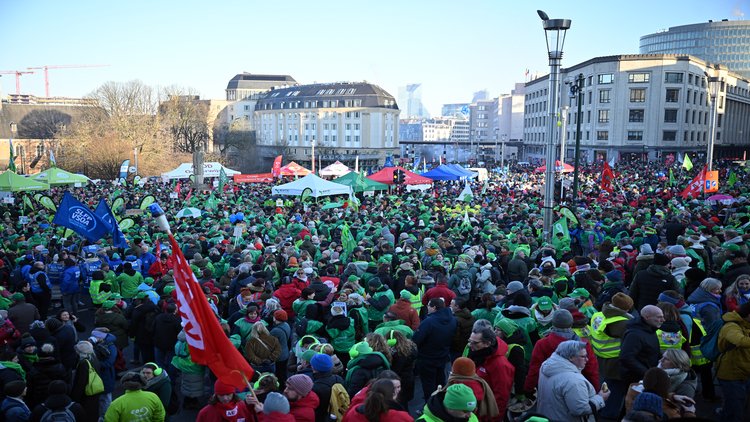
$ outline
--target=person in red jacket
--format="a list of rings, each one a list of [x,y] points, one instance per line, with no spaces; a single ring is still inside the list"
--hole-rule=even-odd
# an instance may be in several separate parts
[[[573,317],[571,313],[565,309],[561,309],[553,312],[552,323],[552,328],[545,337],[537,341],[533,349],[527,377],[525,381],[524,388],[525,392],[529,393],[535,390],[538,384],[540,365],[554,353],[558,345],[564,341],[569,340],[580,340],[575,334],[572,329],[573,321]],[[582,371],[582,374],[594,387],[598,391],[600,387],[599,382],[599,372],[598,363],[591,346],[588,342],[586,348],[589,358],[585,366]]]
[[[292,284],[291,280],[288,276],[281,279],[282,285],[275,291],[273,295],[279,302],[283,310],[286,311],[288,318],[293,319],[295,315],[295,313],[292,308],[293,302],[301,296],[301,291]]]
[[[505,415],[514,379],[515,369],[506,357],[508,346],[504,341],[497,337],[493,329],[488,327],[480,327],[474,329],[469,339],[469,352],[467,357],[474,361],[477,375],[489,385],[495,398],[499,415],[492,422],[500,422]]]
[[[312,391],[313,385],[313,381],[308,375],[298,374],[287,379],[285,390],[283,392],[290,404],[290,413],[297,422],[315,422],[315,410],[319,405],[319,399],[315,392]]]
[[[255,410],[258,416],[258,422],[269,422],[273,421],[278,422],[295,422],[295,418],[290,412],[290,404],[285,396],[276,392],[272,392],[267,395],[263,404],[260,404],[255,396],[248,395],[250,403],[254,404]]]
[[[438,280],[436,286],[431,288],[426,291],[422,299],[422,303],[426,306],[430,299],[439,297],[443,299],[447,307],[456,296],[455,292],[450,289],[447,284],[447,280],[443,277]]]
[[[196,418],[196,422],[218,422],[248,420],[255,420],[255,411],[252,405],[252,394],[249,394],[243,402],[235,393],[234,387],[217,380],[214,385],[214,393],[209,399],[208,404],[201,409]]]
[[[411,303],[412,295],[408,290],[402,290],[400,293],[400,298],[387,310],[396,314],[397,318],[403,320],[405,325],[409,326],[414,331],[416,331],[420,323],[420,319],[416,309],[415,310]]]
[[[351,406],[343,418],[343,422],[369,422],[375,420],[382,422],[412,422],[413,418],[398,404],[396,400],[398,392],[391,381],[386,379],[379,379],[372,383],[369,388],[366,398],[363,404],[356,406]]]

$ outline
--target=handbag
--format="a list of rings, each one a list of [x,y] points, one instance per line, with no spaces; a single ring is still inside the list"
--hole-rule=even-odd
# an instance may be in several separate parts
[[[104,392],[104,388],[103,381],[91,364],[90,360],[86,360],[88,367],[88,381],[84,391],[86,396],[93,396]]]

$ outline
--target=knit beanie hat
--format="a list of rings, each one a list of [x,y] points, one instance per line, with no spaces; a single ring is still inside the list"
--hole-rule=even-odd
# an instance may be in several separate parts
[[[662,396],[666,396],[669,392],[670,388],[670,379],[666,371],[657,367],[648,369],[644,374],[643,379],[643,389],[649,391],[654,392]]]
[[[553,327],[564,329],[568,329],[572,327],[573,323],[573,318],[571,313],[566,309],[559,309],[555,311],[554,310],[552,318],[552,323]]]
[[[95,354],[94,353],[93,345],[90,342],[83,340],[85,341],[80,341],[74,346],[75,350],[80,354],[89,355]]]
[[[633,299],[624,293],[619,292],[613,296],[611,300],[611,304],[616,307],[624,311],[629,311],[633,308],[634,303]]]
[[[280,309],[278,310],[276,310],[273,315],[276,320],[281,321],[287,321],[288,319],[288,315],[285,310]]]
[[[21,380],[15,380],[17,381],[12,381],[5,384],[4,389],[4,394],[9,397],[18,397],[22,395],[24,390],[26,387],[26,383]]]
[[[671,263],[672,267],[677,268],[681,268],[688,267],[690,263],[691,259],[688,257],[676,257],[671,260]]]
[[[357,356],[373,352],[373,350],[369,345],[367,342],[363,341],[354,345],[354,346],[350,351],[350,357],[354,358]],[[354,355],[356,356],[351,356]]]
[[[471,388],[463,384],[453,384],[447,388],[443,402],[446,409],[462,411],[473,411],[477,405],[477,400]]]
[[[655,415],[660,418],[663,417],[663,412],[662,408],[663,404],[662,398],[656,394],[647,392],[641,392],[636,398],[633,404],[632,409],[634,411],[643,411],[651,413]]]
[[[291,389],[297,393],[302,396],[307,396],[312,389],[313,385],[313,381],[309,376],[301,374],[297,374],[287,379],[287,387]]]
[[[330,372],[333,368],[333,363],[332,359],[329,355],[322,353],[318,353],[310,359],[310,363],[313,369],[318,372]]]
[[[476,375],[476,366],[474,362],[470,359],[466,357],[459,357],[454,361],[452,365],[451,372],[456,375],[467,376],[472,376]]]
[[[680,298],[675,298],[666,294],[663,292],[659,294],[657,301],[659,302],[670,303],[674,305],[676,305],[680,302]]]
[[[218,378],[214,385],[214,394],[219,395],[223,395],[234,394],[236,390],[234,387],[221,381]]]
[[[507,293],[510,294],[514,293],[523,289],[524,288],[523,284],[519,281],[511,281],[511,282],[507,284],[506,289]]]
[[[318,353],[311,349],[308,349],[303,352],[301,356],[301,359],[307,362],[311,362],[312,358]]]
[[[559,304],[558,304],[560,309],[564,309],[569,311],[574,310],[578,310],[578,308],[576,304],[575,299],[569,297],[565,297],[565,298],[560,299]]]
[[[613,270],[606,273],[605,276],[608,281],[615,282],[623,282],[623,276],[621,271],[617,270]]]
[[[273,412],[276,412],[284,414],[288,414],[290,410],[290,406],[288,401],[286,397],[280,393],[274,392],[270,392],[267,396],[263,406],[263,414],[269,414]]]
[[[646,255],[652,255],[655,253],[654,252],[650,244],[646,243],[645,243],[640,246],[640,250],[641,254]]]
[[[501,330],[505,336],[510,336],[518,330],[518,326],[512,319],[508,318],[500,318],[496,319],[493,325]]]

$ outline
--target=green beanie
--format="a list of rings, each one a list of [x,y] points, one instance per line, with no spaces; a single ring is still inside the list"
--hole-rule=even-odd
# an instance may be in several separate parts
[[[408,290],[405,289],[400,291],[400,297],[407,300],[411,300],[413,296]]]
[[[508,318],[499,318],[501,319],[496,319],[494,323],[494,327],[498,328],[502,331],[505,336],[509,336],[516,332],[519,326],[512,320]]]
[[[373,349],[369,345],[367,342],[363,341],[354,345],[354,346],[350,351],[350,357],[353,359],[361,355],[372,353]]]
[[[471,388],[463,384],[453,384],[447,388],[443,403],[446,409],[471,412],[476,408],[477,404],[476,398]]]

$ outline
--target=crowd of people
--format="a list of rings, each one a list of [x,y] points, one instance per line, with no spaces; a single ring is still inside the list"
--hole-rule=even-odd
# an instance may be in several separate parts
[[[697,401],[722,403],[714,419],[744,421],[750,390],[750,205],[744,168],[735,163],[719,163],[721,190],[733,198],[720,202],[678,195],[694,174],[674,167],[675,183],[666,164],[634,162],[616,165],[613,193],[601,190],[601,167],[586,167],[581,176],[580,198],[555,209],[555,220],[564,219],[568,227],[545,240],[542,215],[543,174],[520,168],[493,174],[488,182],[472,182],[473,198],[462,196],[463,183],[435,183],[431,190],[333,199],[271,196],[269,184],[228,185],[200,190],[155,180],[123,185],[104,181],[68,191],[93,209],[102,197],[110,203],[123,198],[114,215],[133,219],[133,226],[123,230],[129,246],[115,247],[109,237],[91,243],[51,223],[54,214],[30,195],[11,204],[0,204],[2,243],[0,253],[0,412],[7,421],[75,420],[88,421],[178,420],[184,412],[197,412],[196,421],[284,420],[305,422],[356,421],[498,422],[504,420],[614,420],[647,421],[695,417]],[[139,207],[145,196],[152,196],[166,211],[173,232],[225,334],[256,372],[245,390],[216,379],[207,367],[193,361],[181,321],[175,285],[173,253],[153,218]],[[176,219],[177,212],[188,206],[200,209],[202,215]],[[66,189],[55,188],[47,194],[57,204]]]

